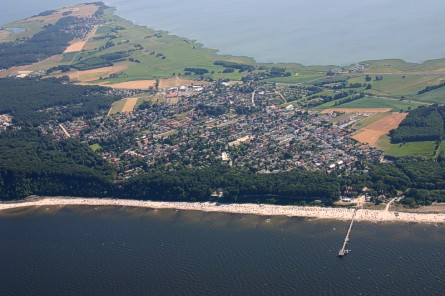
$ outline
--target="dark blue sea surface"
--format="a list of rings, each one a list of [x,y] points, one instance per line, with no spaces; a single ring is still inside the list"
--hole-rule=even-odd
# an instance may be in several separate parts
[[[376,59],[401,58],[411,62],[421,62],[426,60],[445,57],[445,37],[443,39],[445,0],[338,0],[334,1],[328,0],[230,0],[220,1],[198,0],[189,1],[179,0],[150,1],[144,0],[105,0],[105,4],[117,7],[117,14],[140,24],[161,30],[167,30],[174,34],[196,40],[211,48],[218,49],[225,54],[252,56],[259,62],[296,62],[308,65],[324,65],[329,64],[346,65],[357,62]],[[17,1],[2,1],[0,12],[0,25],[23,18],[42,11],[89,1],[73,0],[21,0]]]
[[[0,295],[267,295],[445,295],[445,226],[439,225],[355,223],[350,242],[351,253],[342,259],[336,256],[348,227],[348,222],[327,221],[282,217],[263,217],[244,215],[112,207],[98,208],[89,207],[49,208],[43,207],[1,212],[0,220]]]

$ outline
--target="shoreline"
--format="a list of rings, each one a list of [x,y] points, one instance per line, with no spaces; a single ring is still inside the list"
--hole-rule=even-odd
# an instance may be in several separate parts
[[[208,202],[174,202],[134,200],[103,198],[83,198],[61,197],[39,197],[35,199],[27,199],[19,202],[7,203],[0,203],[0,212],[5,210],[29,207],[54,206],[105,206],[128,207],[134,207],[156,209],[165,209],[189,211],[214,212],[263,216],[278,216],[297,217],[321,219],[349,221],[352,217],[355,209],[351,208],[329,208],[302,206],[286,206],[259,204],[220,204]],[[398,212],[394,211],[358,209],[354,221],[379,222],[425,223],[441,223],[445,224],[445,213],[436,214]]]

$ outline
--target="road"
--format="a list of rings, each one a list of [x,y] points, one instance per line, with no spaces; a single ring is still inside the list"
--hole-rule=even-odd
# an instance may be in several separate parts
[[[388,202],[388,204],[386,206],[385,211],[388,212],[391,205],[396,199],[397,198],[393,198],[393,200],[392,198],[390,202]]]
[[[254,90],[251,97],[252,105],[255,106],[255,101],[254,101],[256,90]]]
[[[287,100],[286,99],[279,91],[275,90],[276,95],[277,94],[283,99],[284,103],[287,103]]]
[[[62,124],[59,124],[59,126],[62,130],[66,136],[67,138],[71,138],[71,136],[70,135]]]

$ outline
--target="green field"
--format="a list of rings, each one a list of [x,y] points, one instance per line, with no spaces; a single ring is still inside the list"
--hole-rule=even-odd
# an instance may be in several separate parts
[[[428,102],[440,104],[444,104],[445,102],[445,87],[444,87],[431,91],[425,93],[420,95],[416,95],[412,98],[415,100]]]
[[[239,79],[247,74],[236,71],[233,73],[222,73],[225,67],[213,65],[214,61],[222,60],[245,64],[254,64],[254,60],[250,58],[226,56],[218,55],[215,50],[205,48],[200,44],[182,37],[171,35],[163,31],[158,31],[148,28],[136,25],[113,14],[114,9],[107,9],[104,18],[108,23],[106,26],[100,27],[94,37],[100,38],[112,35],[117,38],[110,39],[115,45],[100,51],[90,50],[82,55],[83,59],[95,57],[109,53],[122,52],[131,52],[129,57],[140,62],[125,61],[125,64],[128,68],[120,75],[107,80],[111,83],[116,83],[137,80],[161,78],[167,78],[176,75],[186,78],[194,79],[200,76],[184,76],[184,68],[202,68],[206,69],[210,72],[203,76],[212,76],[219,78]],[[120,27],[126,29],[112,31],[113,27]]]
[[[287,77],[279,77],[267,79],[264,81],[271,82],[284,83],[288,84],[303,83],[315,80],[321,78],[325,76],[325,73],[307,72],[292,72],[292,75]]]
[[[342,107],[342,105],[339,105],[335,106],[335,103],[339,100],[334,100],[329,102],[328,102],[318,106],[317,106],[311,109],[316,110],[318,110],[319,111],[331,108],[338,107]],[[319,93],[317,93],[317,95],[332,96],[336,95],[335,94],[333,91],[327,90],[328,91],[323,91]],[[349,97],[342,98],[342,100],[344,100],[352,96],[348,96]],[[352,95],[353,96],[356,96],[354,95],[356,94]]]
[[[387,116],[388,116],[388,113],[376,113],[373,115],[368,117],[361,120],[354,125],[354,129],[358,130],[370,125]],[[350,116],[350,114],[346,114],[344,115]]]
[[[423,63],[413,63],[407,62],[401,59],[387,59],[383,60],[364,61],[360,63],[369,66],[369,72],[382,72],[393,73],[397,71],[427,71],[440,69],[445,67],[445,59],[430,60]]]
[[[114,102],[109,113],[109,115],[117,114],[117,113],[121,112],[126,103],[126,99],[124,99]]]
[[[165,95],[159,94],[155,94],[157,95],[153,95],[145,97],[140,97],[137,103],[136,102],[136,107],[137,107],[142,104],[142,103],[147,101],[153,103],[166,103],[167,101],[167,99],[163,96]]]
[[[76,56],[77,54],[77,52],[70,52],[72,53],[67,53],[63,54],[63,58],[59,61],[62,63],[71,63]]]
[[[390,108],[394,111],[408,111],[408,108],[414,109],[421,105],[420,103],[405,101],[396,100],[390,99],[376,98],[367,97],[360,99],[344,104],[335,107],[342,108]]]
[[[98,144],[94,144],[89,146],[95,153],[98,149],[99,150],[103,148]]]
[[[437,85],[438,84],[436,76],[408,75],[382,75],[383,79],[378,81],[374,80],[376,75],[370,75],[373,80],[366,82],[364,73],[361,77],[355,77],[348,80],[349,83],[368,83],[372,85],[372,89],[365,91],[376,96],[386,96],[396,98],[406,97],[407,98],[413,98],[415,101],[415,97],[418,91],[425,88],[427,86]]]
[[[435,141],[410,142],[403,144],[390,144],[390,136],[382,136],[377,143],[377,148],[378,148],[384,151],[386,155],[393,156],[406,156],[411,155],[427,157],[433,157],[435,148]]]

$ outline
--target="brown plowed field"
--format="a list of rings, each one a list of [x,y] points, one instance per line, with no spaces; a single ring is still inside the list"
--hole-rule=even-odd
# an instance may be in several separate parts
[[[83,49],[85,45],[89,40],[92,36],[94,36],[98,28],[98,27],[96,24],[86,38],[84,39],[86,40],[77,40],[73,42],[65,49],[64,53],[79,52]]]
[[[112,88],[119,89],[147,89],[151,86],[154,86],[155,84],[155,80],[141,80],[137,81],[132,81],[106,85]]]
[[[64,53],[78,52],[82,50],[86,42],[87,41],[77,40],[71,44],[65,49]]]
[[[0,42],[7,41],[8,41],[10,36],[12,35],[11,31],[7,30],[4,30],[0,29]]]
[[[132,81],[106,85],[107,86],[118,89],[146,89],[152,86],[154,87],[156,80],[139,80],[137,81]],[[168,88],[173,87],[186,86],[194,84],[203,84],[203,82],[199,81],[200,82],[185,79],[175,78],[171,78],[167,79],[160,79],[159,84],[159,88]]]
[[[135,106],[138,101],[138,98],[127,98],[124,107],[123,107],[121,112],[131,112],[133,111]]]
[[[70,16],[81,18],[90,18],[97,11],[99,7],[93,4],[82,4],[74,7],[64,8],[58,10],[50,15],[44,16],[34,16],[27,19],[23,22],[45,22],[54,23],[63,17],[63,13],[70,11],[69,17]]]
[[[83,83],[97,80],[101,77],[105,77],[118,72],[126,70],[127,67],[123,65],[119,65],[121,66],[113,66],[94,69],[88,70],[71,72],[67,73],[64,73],[57,76],[63,76],[65,75],[69,76],[70,80],[77,81],[81,83]]]
[[[329,109],[323,110],[322,113],[345,112],[343,113],[382,113],[389,112],[393,109],[387,108],[331,108]]]
[[[60,55],[55,55],[43,60],[30,65],[18,66],[12,67],[5,71],[0,72],[0,77],[5,77],[11,74],[16,74],[17,72],[24,71],[29,71],[33,72],[41,70],[45,70],[52,67],[57,66],[59,62],[62,58],[64,56]]]
[[[356,135],[352,136],[352,138],[362,143],[365,143],[371,145],[375,145],[380,137],[389,133],[390,130],[397,128],[400,124],[406,117],[408,113],[393,113],[389,115],[366,127],[361,129],[361,132],[357,133]]]

